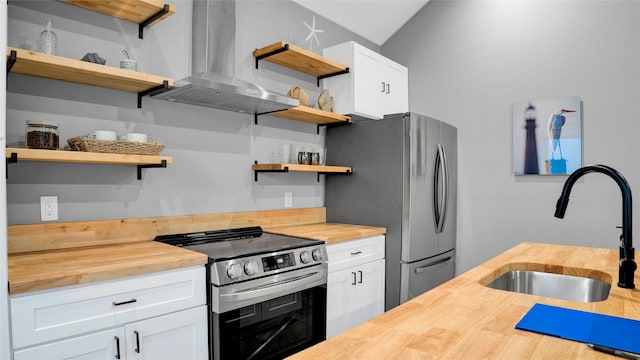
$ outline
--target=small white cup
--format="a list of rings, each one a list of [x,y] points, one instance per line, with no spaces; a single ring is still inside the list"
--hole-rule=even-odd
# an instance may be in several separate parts
[[[117,140],[117,135],[115,131],[101,130],[96,130],[93,135],[96,140],[104,140],[113,141]]]
[[[134,71],[137,71],[137,62],[136,60],[128,59],[123,59],[121,60],[120,61],[120,68],[123,69]]]
[[[146,134],[138,133],[127,133],[125,139],[127,140],[125,141],[135,142],[146,143],[147,141],[147,136]]]

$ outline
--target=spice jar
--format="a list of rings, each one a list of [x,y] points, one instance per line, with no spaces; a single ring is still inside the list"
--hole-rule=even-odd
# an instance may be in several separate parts
[[[26,123],[25,141],[28,149],[58,149],[59,145],[59,135],[58,124],[54,122],[38,120],[27,120]]]

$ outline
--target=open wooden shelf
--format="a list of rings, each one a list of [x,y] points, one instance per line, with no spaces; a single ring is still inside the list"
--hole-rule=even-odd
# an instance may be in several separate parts
[[[17,48],[7,47],[7,71],[28,75],[77,83],[137,93],[139,96],[138,107],[140,107],[140,97],[172,88],[175,80],[164,77],[133,71],[118,68],[39,52]]]
[[[283,163],[273,164],[255,164],[251,165],[255,175],[255,181],[257,181],[258,173],[261,172],[312,172],[318,174],[318,182],[320,174],[343,174],[350,175],[353,171],[351,167],[339,166],[317,165],[307,165]]]
[[[7,58],[9,62],[12,50],[16,52],[16,60],[11,68],[11,72],[78,83],[125,91],[132,92],[140,92],[152,89],[163,85],[164,81],[168,81],[168,86],[173,87],[173,80],[158,76],[84,61],[17,48],[8,47]]]
[[[349,116],[338,114],[305,106],[299,106],[284,110],[268,113],[268,115],[317,124],[322,125],[337,123],[351,123],[351,117]]]
[[[296,46],[280,41],[256,50],[252,53],[256,60],[256,70],[258,67],[259,60],[265,60],[274,63],[317,77],[319,86],[320,79],[341,74],[348,73],[349,69],[346,65],[327,59],[319,55]]]
[[[153,167],[166,167],[166,165],[173,163],[173,158],[169,156],[158,156],[127,154],[120,154],[102,153],[56,150],[50,150],[19,148],[6,148],[6,158],[8,163],[22,161],[70,163],[100,164],[109,165],[138,165],[138,179],[141,179],[141,169]]]
[[[107,1],[85,0],[60,0],[66,3],[100,13],[122,19],[133,22],[140,25],[139,30],[139,37],[143,38],[142,29],[145,27],[150,27],[163,20],[175,13],[176,9],[175,5],[169,4],[159,0],[113,0]]]

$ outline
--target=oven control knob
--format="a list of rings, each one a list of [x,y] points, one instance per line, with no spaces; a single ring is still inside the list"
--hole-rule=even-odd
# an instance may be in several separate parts
[[[300,253],[300,259],[303,264],[306,264],[310,262],[311,260],[311,256],[309,252],[305,250]]]
[[[233,280],[237,279],[242,275],[243,271],[241,264],[235,263],[230,265],[227,269],[227,276]]]
[[[256,274],[258,270],[258,265],[256,261],[250,261],[244,264],[244,271],[246,275],[251,276]]]
[[[314,249],[312,252],[313,259],[316,261],[320,261],[323,260],[323,255],[321,250],[319,249]]]

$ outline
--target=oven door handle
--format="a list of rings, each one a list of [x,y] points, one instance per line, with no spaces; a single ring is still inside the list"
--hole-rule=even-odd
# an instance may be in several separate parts
[[[224,312],[245,306],[254,304],[277,297],[308,289],[317,286],[325,285],[327,280],[327,272],[325,268],[320,270],[275,281],[267,284],[255,286],[250,288],[237,291],[231,291],[227,293],[220,292],[218,305],[214,300],[214,312],[217,307],[219,313]]]

